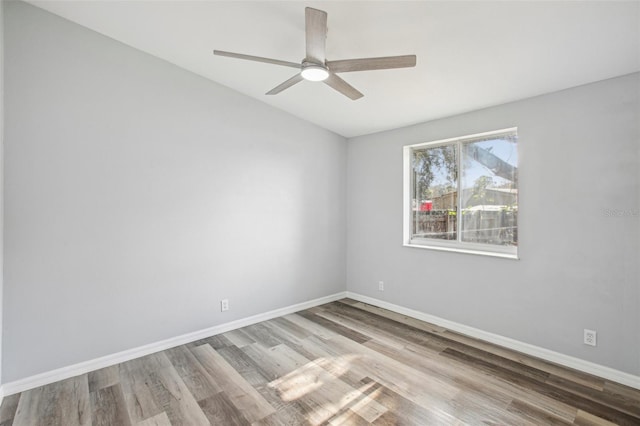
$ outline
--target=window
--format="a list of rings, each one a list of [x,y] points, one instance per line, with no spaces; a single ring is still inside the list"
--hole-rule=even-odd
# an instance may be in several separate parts
[[[517,222],[518,201],[517,130],[516,128],[408,146],[404,146],[404,245],[516,258],[518,241]]]

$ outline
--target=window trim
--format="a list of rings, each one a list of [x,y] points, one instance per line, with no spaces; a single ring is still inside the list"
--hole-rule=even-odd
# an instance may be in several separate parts
[[[412,193],[411,153],[415,148],[443,146],[455,143],[458,151],[458,161],[460,161],[460,147],[462,143],[477,139],[508,133],[517,133],[518,127],[513,127],[498,130],[433,141],[403,146],[403,246],[408,247],[479,255],[513,259],[519,259],[519,247],[505,246],[457,241],[452,241],[431,239],[411,238],[412,204]],[[457,180],[458,192],[457,207],[461,207],[461,180],[459,175]],[[458,224],[456,229],[460,229],[461,214],[457,218]],[[463,171],[459,168],[459,174]]]

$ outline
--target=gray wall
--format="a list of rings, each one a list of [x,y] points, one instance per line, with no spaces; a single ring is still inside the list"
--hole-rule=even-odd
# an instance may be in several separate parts
[[[348,257],[347,286],[349,290],[545,348],[638,375],[640,371],[640,288],[639,260],[640,246],[639,105],[640,73],[614,79],[454,117],[350,140],[348,155]],[[512,127],[519,127],[520,193],[519,261],[402,247],[402,146],[411,144]],[[583,328],[598,330],[598,347],[582,345]],[[604,209],[617,209],[620,216],[610,217]],[[385,280],[385,292],[377,291],[378,280]]]
[[[346,289],[346,139],[24,3],[11,2],[6,5],[6,73],[5,266],[4,383],[27,376],[334,293]],[[221,314],[218,301],[229,297],[232,310]]]
[[[4,192],[3,187],[4,165],[3,153],[4,141],[4,1],[0,0],[0,385],[3,383],[2,378],[2,352],[3,318],[3,262],[4,258],[3,253],[3,235],[4,225],[3,214],[4,210],[3,206]]]

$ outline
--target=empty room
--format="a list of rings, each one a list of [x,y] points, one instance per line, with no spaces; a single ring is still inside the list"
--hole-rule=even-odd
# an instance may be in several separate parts
[[[0,0],[0,155],[0,425],[123,425],[640,425],[640,1],[382,1]]]

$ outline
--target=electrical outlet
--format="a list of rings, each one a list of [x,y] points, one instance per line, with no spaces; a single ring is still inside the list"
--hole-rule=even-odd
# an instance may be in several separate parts
[[[597,335],[596,331],[587,329],[584,329],[584,344],[592,346],[596,346],[597,344]]]
[[[383,281],[379,281],[378,286],[379,291],[384,291],[384,283]]]
[[[229,309],[229,300],[227,299],[222,299],[220,303],[221,307],[221,311],[228,311]]]

